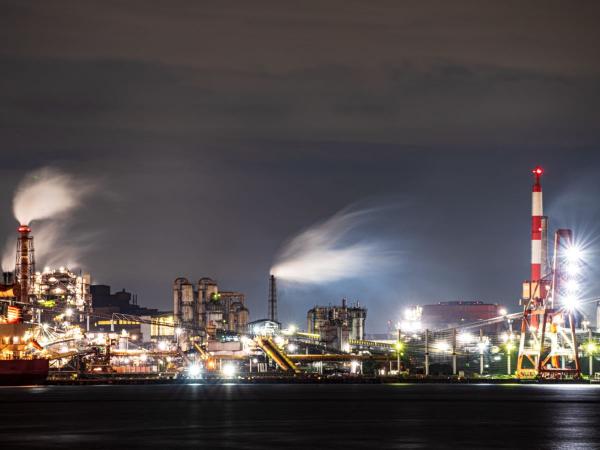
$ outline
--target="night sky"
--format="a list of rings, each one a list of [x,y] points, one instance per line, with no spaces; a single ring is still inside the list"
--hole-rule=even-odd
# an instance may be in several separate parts
[[[9,239],[16,225],[10,209],[15,185],[29,171],[50,165],[100,184],[101,188],[68,218],[68,231],[79,247],[78,262],[93,275],[94,281],[137,292],[141,305],[171,309],[171,283],[176,276],[217,278],[222,289],[245,291],[252,319],[265,317],[268,271],[286,240],[351,204],[400,204],[375,218],[365,232],[400,250],[401,259],[392,271],[319,286],[280,286],[280,319],[304,325],[306,309],[316,304],[358,299],[369,308],[368,331],[384,330],[386,319],[398,318],[403,305],[461,299],[501,302],[516,312],[521,282],[529,272],[530,171],[537,163],[545,166],[544,191],[551,227],[569,226],[589,244],[590,278],[599,279],[593,256],[600,230],[600,31],[598,2],[356,1],[222,1],[185,2],[109,1],[0,1],[0,183],[1,231]],[[600,294],[592,283],[588,295]]]

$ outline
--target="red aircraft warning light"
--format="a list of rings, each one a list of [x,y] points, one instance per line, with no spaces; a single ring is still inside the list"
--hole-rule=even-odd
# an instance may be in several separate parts
[[[18,232],[22,234],[26,234],[31,232],[31,228],[29,226],[25,225],[20,225],[17,229]]]

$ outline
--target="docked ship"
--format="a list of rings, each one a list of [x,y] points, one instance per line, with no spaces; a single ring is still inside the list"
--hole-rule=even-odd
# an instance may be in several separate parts
[[[0,359],[0,386],[7,386],[32,385],[45,383],[49,370],[49,363],[48,359],[23,359],[18,358],[14,359]]]
[[[41,384],[45,382],[49,372],[49,360],[38,356],[41,349],[34,336],[32,325],[22,322],[20,308],[4,303],[0,303],[0,385],[20,385]]]

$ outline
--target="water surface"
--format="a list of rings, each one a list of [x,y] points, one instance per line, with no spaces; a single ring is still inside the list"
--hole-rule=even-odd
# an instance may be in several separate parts
[[[169,385],[0,387],[0,440],[2,448],[87,449],[137,448],[150,449],[192,448],[197,449],[233,448],[241,449],[280,448],[365,448],[374,449],[421,448],[600,448],[600,386],[574,385],[430,385],[399,384],[395,385]]]

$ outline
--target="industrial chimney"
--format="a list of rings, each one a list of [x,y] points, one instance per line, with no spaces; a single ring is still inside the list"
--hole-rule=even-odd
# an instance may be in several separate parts
[[[543,203],[542,196],[542,189],[540,179],[544,170],[540,167],[536,167],[533,171],[535,182],[532,191],[532,208],[531,247],[531,277],[530,281],[533,283],[538,283],[543,275],[542,268],[543,253],[542,248]],[[538,292],[538,297],[542,294]]]
[[[33,239],[34,238],[30,235],[31,229],[28,225],[20,225],[17,230],[19,234],[17,246],[15,273],[15,278],[16,282],[19,286],[19,300],[23,303],[29,303],[29,297],[30,287],[35,269]]]
[[[277,294],[276,279],[274,275],[270,275],[269,289],[268,306],[268,319],[275,322],[278,322],[277,311]]]

